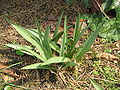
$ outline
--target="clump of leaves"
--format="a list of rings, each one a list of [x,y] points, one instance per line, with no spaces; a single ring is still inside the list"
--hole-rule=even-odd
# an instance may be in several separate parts
[[[99,34],[99,36],[105,38],[109,40],[107,41],[111,41],[113,40],[115,41],[120,40],[120,1],[118,0],[105,0],[101,6],[101,8],[102,8],[104,12],[109,12],[109,11],[114,9],[116,14],[116,17],[115,17],[111,19],[109,19],[105,17],[97,15],[94,14],[93,17],[89,17],[88,20],[91,21],[95,19],[96,19],[96,22],[92,24],[90,28],[94,31],[95,29],[96,31],[96,26],[97,28],[100,24],[101,26],[101,22],[103,24],[102,29]],[[87,8],[89,7],[88,2],[90,1],[88,0],[82,0],[82,1]]]
[[[110,9],[115,9],[119,8],[120,4],[120,1],[118,0],[105,0],[102,5],[103,6],[101,6],[104,11],[107,11],[105,12],[112,10]]]
[[[101,62],[99,59],[98,61],[94,61],[93,68],[94,66],[93,74],[99,76],[103,75],[103,78],[105,79],[99,79],[100,81],[99,82],[103,85],[101,86],[105,86],[103,87],[108,89],[109,88],[111,90],[114,88],[116,90],[120,87],[116,85],[119,85],[120,80],[119,79],[120,74],[119,76],[118,71],[119,70],[109,67],[111,66],[102,66],[101,68]]]
[[[65,16],[64,24],[64,28],[63,31],[59,32],[58,32],[63,14],[62,14],[57,24],[56,28],[52,37],[49,37],[50,33],[50,29],[49,26],[46,26],[46,28],[44,32],[43,33],[41,29],[41,25],[38,20],[39,19],[36,19],[36,23],[37,29],[27,29],[22,27],[15,24],[12,24],[12,25],[19,33],[22,36],[29,42],[33,45],[29,46],[25,45],[9,44],[5,44],[8,46],[15,49],[32,56],[38,58],[40,61],[40,63],[37,63],[26,66],[21,69],[49,69],[55,71],[57,71],[59,68],[57,64],[57,63],[61,63],[60,66],[66,68],[70,66],[74,66],[78,65],[74,62],[80,62],[83,55],[88,51],[89,51],[91,46],[94,42],[94,41],[98,35],[99,31],[101,27],[100,25],[92,34],[91,34],[87,40],[83,43],[82,48],[80,47],[82,46],[76,47],[76,46],[80,38],[83,34],[89,27],[91,25],[89,25],[83,29],[81,29],[82,25],[79,20],[80,19],[80,15],[77,17],[75,26],[74,31],[74,33],[73,38],[69,38],[68,35],[68,25],[67,16]],[[62,38],[62,42],[59,46],[57,42],[58,42],[60,38]]]
[[[109,20],[105,17],[100,18],[96,17],[96,23],[95,23],[91,25],[91,29],[94,31],[99,24],[100,26],[102,22],[103,25],[101,31],[99,32],[99,36],[104,38],[108,39],[108,41],[114,40],[115,41],[120,40],[120,19],[116,18],[109,19]]]

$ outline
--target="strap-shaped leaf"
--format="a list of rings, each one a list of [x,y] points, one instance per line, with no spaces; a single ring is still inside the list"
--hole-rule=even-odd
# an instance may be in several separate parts
[[[62,30],[60,33],[59,31],[56,35],[56,36],[53,37],[52,41],[56,42],[60,39],[64,32]]]
[[[99,33],[99,32],[101,29],[101,25],[98,27],[97,28],[90,36],[85,42],[83,45],[83,48],[79,50],[78,51],[76,54],[76,60],[80,61],[81,57],[86,53],[94,42],[94,41],[97,37]]]
[[[67,16],[65,16],[64,27],[64,32],[63,36],[62,43],[60,50],[60,56],[63,56],[64,58],[65,54],[65,48],[67,48],[67,42],[68,40],[67,33],[68,35],[67,31],[68,33],[67,20]]]
[[[20,35],[23,36],[27,41],[30,42],[31,44],[36,46],[37,43],[36,42],[33,38],[37,38],[27,30],[24,27],[19,26],[15,24],[12,24],[12,25],[19,32]],[[33,37],[33,38],[32,37]]]
[[[63,15],[64,12],[63,11],[59,19],[56,27],[54,33],[53,38],[57,35],[61,22]]]
[[[58,45],[56,45],[56,43],[51,41],[50,44],[50,46],[51,48],[59,53],[60,53],[60,49]]]
[[[44,46],[47,51],[46,53],[48,57],[49,56],[47,59],[51,58],[52,57],[52,53],[51,48],[49,42],[50,44],[50,39],[49,41],[50,37],[49,39],[49,33],[50,29],[49,26],[47,26],[44,33],[44,40],[42,42],[43,47]]]
[[[41,43],[42,43],[41,39],[38,38],[32,33],[27,29],[26,29],[23,27],[19,26],[15,24],[12,24],[13,27],[18,31],[21,36],[22,36],[33,45],[37,48],[39,52],[44,59],[45,60],[47,60],[47,56],[46,58],[47,55],[45,55],[47,51],[48,50],[45,50]],[[38,30],[39,37],[43,38],[42,37],[44,36],[40,36],[41,34],[40,35]],[[42,33],[42,35],[43,35],[43,34]],[[47,54],[48,54],[48,53],[47,52]]]
[[[28,65],[20,69],[48,69],[53,70],[57,70],[55,67],[47,65],[42,65],[41,67],[41,63],[37,63],[29,65]]]
[[[13,48],[17,50],[21,50],[20,51],[29,55],[34,56],[43,61],[45,61],[45,59],[43,57],[32,50],[33,48],[29,46],[24,46],[26,45],[22,46],[24,45],[11,44],[4,44],[7,46]]]
[[[38,38],[39,38],[39,34],[37,33],[39,33],[37,29],[25,29],[28,30],[30,33],[31,31],[31,35],[32,34]],[[43,38],[44,34],[41,30],[42,36]]]
[[[71,46],[71,49],[68,55],[69,58],[70,56],[70,59],[73,55],[75,50],[75,46],[77,43],[80,37],[79,33],[80,33],[79,23],[80,24],[79,22],[81,21],[79,21],[80,17],[78,16],[76,20],[75,28],[74,31],[73,42]],[[81,23],[81,25],[82,25],[82,24]]]
[[[67,62],[71,59],[64,57],[53,57],[49,59],[43,63],[38,63],[26,66],[21,69],[51,69],[56,70],[56,68],[49,66],[47,66],[54,63],[58,63]]]
[[[78,33],[79,33],[76,37],[71,46],[71,49],[68,57],[71,58],[73,57],[74,53],[76,50],[75,45],[76,47],[76,45],[80,39],[80,38],[89,27],[90,27],[91,23],[89,25],[84,28],[81,32],[79,30]],[[82,25],[82,24],[81,22],[80,29]]]
[[[53,57],[49,59],[43,63],[40,64],[43,65],[49,65],[54,63],[58,63],[67,62],[71,59],[64,57]]]
[[[36,18],[35,22],[38,32],[39,38],[41,41],[43,36],[42,35],[41,28],[41,24],[38,19],[39,18]]]
[[[104,90],[95,80],[89,79],[90,81],[93,85],[96,90]]]

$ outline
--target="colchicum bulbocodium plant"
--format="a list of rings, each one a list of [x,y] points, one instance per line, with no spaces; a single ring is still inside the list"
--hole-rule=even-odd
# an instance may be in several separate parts
[[[11,44],[6,44],[7,46],[16,49],[14,50],[18,50],[24,53],[35,57],[39,59],[40,61],[40,63],[36,63],[34,64],[28,65],[22,68],[23,69],[49,69],[55,71],[59,70],[58,69],[57,63],[61,63],[62,67],[64,67],[66,68],[70,66],[76,66],[79,61],[81,61],[82,56],[86,53],[94,42],[94,41],[98,35],[99,31],[100,31],[100,27],[98,26],[95,31],[91,34],[90,35],[88,39],[83,43],[82,48],[81,46],[77,47],[76,46],[81,37],[85,31],[89,28],[90,24],[83,29],[81,29],[82,25],[82,23],[78,20],[80,19],[80,15],[77,17],[75,26],[73,36],[73,38],[69,38],[68,35],[68,30],[69,26],[67,24],[67,16],[65,16],[64,25],[64,27],[62,31],[58,31],[60,26],[63,15],[63,12],[61,16],[59,19],[52,37],[48,37],[50,36],[50,28],[48,25],[43,33],[42,29],[41,31],[41,26],[38,20],[39,19],[36,19],[36,23],[37,29],[27,29],[23,27],[19,26],[15,24],[12,24],[13,27],[17,30],[19,34],[25,38],[26,40],[32,44],[32,46],[23,45]],[[57,43],[62,36],[62,42],[59,46],[58,43]]]

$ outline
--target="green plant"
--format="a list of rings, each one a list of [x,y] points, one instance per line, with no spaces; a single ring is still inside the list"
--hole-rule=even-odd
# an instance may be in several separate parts
[[[90,8],[90,4],[89,6],[90,0],[81,0],[81,1],[85,7],[86,8]]]
[[[95,31],[97,26],[98,28],[98,25],[102,23],[103,25],[102,29],[99,33],[99,35],[100,37],[108,39],[109,42],[114,40],[115,41],[120,40],[120,1],[118,0],[106,0],[102,3],[101,8],[103,10],[102,13],[104,13],[105,16],[105,13],[110,11],[111,10],[115,10],[115,12],[110,14],[115,14],[116,12],[116,17],[115,17],[111,19],[106,15],[105,17],[101,15],[102,16],[93,14],[93,17],[89,16],[88,15],[88,20],[91,21],[95,19],[96,19],[96,22],[92,24],[90,28],[94,31],[94,29]],[[88,4],[89,0],[82,0],[82,3],[86,6],[84,7],[88,8],[91,6]]]
[[[64,0],[65,2],[68,6],[72,5],[74,0]]]
[[[89,79],[90,81],[93,85],[96,90],[104,90],[95,80],[91,79]]]
[[[99,83],[100,82],[102,86],[105,86],[103,87],[108,89],[109,88],[111,90],[113,90],[113,88],[116,90],[118,90],[119,86],[118,88],[116,84],[119,84],[120,80],[119,79],[120,75],[118,74],[118,70],[110,67],[111,66],[102,66],[101,68],[101,62],[99,59],[98,61],[94,61],[93,68],[94,66],[93,74],[99,77],[100,76],[102,75],[102,78],[98,78],[99,81],[100,79]]]
[[[120,1],[118,0],[105,0],[102,5],[103,6],[101,6],[103,10],[107,12],[113,9],[117,9],[116,10],[118,9],[120,5]],[[117,11],[117,13],[118,13],[118,12]]]
[[[77,17],[75,26],[74,31],[74,33],[73,38],[69,38],[68,35],[68,28],[69,26],[67,24],[67,16],[65,16],[64,25],[64,30],[60,32],[58,32],[63,14],[62,14],[59,20],[53,35],[53,37],[49,37],[50,31],[49,27],[48,25],[43,33],[41,30],[41,26],[38,20],[36,18],[36,23],[37,29],[26,29],[22,27],[15,24],[12,24],[12,25],[19,33],[21,35],[29,42],[33,45],[29,46],[23,45],[9,44],[5,44],[8,46],[15,49],[27,54],[28,54],[37,58],[42,62],[29,65],[22,68],[23,69],[50,69],[54,71],[56,71],[59,69],[58,65],[55,64],[60,63],[62,63],[61,66],[62,67],[66,68],[70,66],[76,66],[75,62],[79,63],[80,62],[83,55],[88,51],[89,51],[91,46],[94,42],[94,41],[98,35],[99,31],[101,27],[102,26],[98,26],[96,29],[89,37],[84,43],[82,46],[76,47],[77,44],[80,38],[87,29],[89,28],[90,24],[85,28],[81,30],[82,25],[83,24],[79,22],[80,16],[80,15]],[[60,38],[62,38],[62,42],[59,46],[57,42],[58,42]]]
[[[94,14],[93,16],[89,16],[88,21],[91,22],[96,19],[96,22],[92,24],[91,25],[90,29],[94,31],[94,29],[95,31],[97,27],[102,24],[101,31],[100,29],[99,35],[100,37],[105,38],[108,42],[109,40],[109,42],[114,40],[115,41],[120,40],[120,21],[119,17],[115,16],[117,17],[110,19],[105,18],[107,17],[98,16]]]

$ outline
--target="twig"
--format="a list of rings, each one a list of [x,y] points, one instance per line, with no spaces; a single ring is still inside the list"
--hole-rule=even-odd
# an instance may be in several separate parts
[[[106,18],[110,19],[107,15],[103,10],[100,5],[97,1],[97,0],[94,1],[97,3],[97,4],[100,10],[105,16]]]

